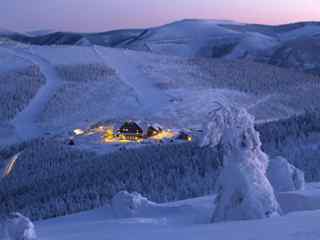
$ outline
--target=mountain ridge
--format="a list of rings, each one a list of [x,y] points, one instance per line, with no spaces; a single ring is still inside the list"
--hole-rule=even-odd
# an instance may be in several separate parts
[[[164,55],[187,57],[222,58],[234,60],[235,59],[246,59],[301,71],[314,74],[320,75],[320,47],[317,43],[320,38],[320,22],[311,21],[309,22],[300,22],[277,25],[266,25],[260,24],[240,23],[229,20],[215,20],[185,19],[156,27],[136,29],[124,29],[93,33],[84,33],[55,31],[48,34],[42,34],[35,36],[17,33],[7,34],[0,34],[0,36],[8,38],[16,42],[34,45],[56,45],[89,46],[99,45],[104,47],[121,48],[154,53]],[[309,48],[311,43],[312,49]]]

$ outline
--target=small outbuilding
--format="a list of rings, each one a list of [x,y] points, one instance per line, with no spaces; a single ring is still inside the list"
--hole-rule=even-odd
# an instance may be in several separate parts
[[[178,140],[182,140],[191,142],[192,140],[192,136],[184,132],[180,132],[178,136],[177,137]]]
[[[162,129],[160,128],[158,128],[154,126],[149,126],[147,130],[146,137],[148,138],[158,135],[160,132],[161,134]]]
[[[74,146],[75,144],[74,138],[73,140],[72,138],[70,139],[69,140],[67,144],[71,146]]]

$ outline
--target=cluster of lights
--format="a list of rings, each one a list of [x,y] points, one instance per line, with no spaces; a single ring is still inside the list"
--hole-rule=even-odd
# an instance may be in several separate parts
[[[73,131],[76,136],[88,136],[96,134],[101,134],[102,136],[102,143],[110,144],[115,143],[120,143],[127,144],[125,143],[135,142],[140,143],[144,141],[145,140],[150,139],[156,141],[161,141],[167,139],[172,139],[176,137],[177,137],[177,133],[172,130],[169,129],[165,130],[153,131],[153,135],[151,136],[142,136],[141,131],[140,133],[137,129],[136,133],[128,134],[126,133],[130,130],[126,129],[122,129],[125,133],[120,133],[114,130],[113,127],[111,127],[101,126],[87,131],[85,131],[81,129],[76,129]],[[192,141],[192,137],[191,136],[187,136],[186,135],[185,140],[190,142]]]
[[[167,131],[154,132],[155,134],[150,138],[156,140],[157,140],[170,139],[174,138],[176,135],[176,133],[171,130],[165,130]]]

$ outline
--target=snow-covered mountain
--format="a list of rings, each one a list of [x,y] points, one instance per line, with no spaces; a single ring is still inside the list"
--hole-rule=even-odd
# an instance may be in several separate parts
[[[291,163],[305,171],[308,181],[320,181],[320,172],[315,170],[319,165],[316,157],[319,153],[318,142],[319,119],[318,115],[319,101],[319,78],[314,76],[259,63],[226,59],[190,58],[162,55],[124,49],[107,48],[99,46],[41,46],[7,43],[0,45],[0,140],[1,144],[0,159],[9,159],[21,152],[8,176],[3,179],[0,185],[0,196],[6,196],[1,203],[0,210],[4,213],[18,210],[34,219],[52,217],[94,208],[107,203],[114,194],[125,186],[139,191],[157,201],[173,200],[204,195],[211,193],[219,167],[219,155],[216,150],[201,150],[196,140],[207,120],[208,113],[215,109],[217,102],[227,105],[231,104],[246,109],[257,118],[257,124],[266,152],[272,156],[279,155],[286,157]],[[128,119],[156,123],[171,129],[184,129],[196,132],[194,143],[190,145],[171,144],[165,145],[140,145],[124,151],[115,146],[116,152],[109,150],[108,146],[99,145],[99,139],[95,140],[96,145],[77,144],[74,148],[65,144],[69,139],[73,130],[77,128],[86,129],[99,123],[120,123]],[[52,201],[61,201],[59,209]],[[292,149],[292,142],[298,146],[294,152]],[[50,191],[46,190],[51,186],[56,186]],[[167,173],[169,165],[173,171]],[[181,191],[175,191],[178,185]],[[212,161],[212,155],[216,160]]]
[[[39,37],[44,35],[48,35],[59,31],[53,30],[47,29],[49,30],[39,30],[26,32],[26,35],[34,37]]]
[[[202,124],[214,101],[231,102],[247,108],[260,121],[290,117],[301,112],[306,108],[318,107],[317,93],[319,89],[318,78],[254,62],[205,59],[193,59],[177,57],[172,57],[128,50],[99,47],[51,47],[27,46],[18,48],[9,46],[2,46],[0,52],[4,68],[2,73],[3,85],[2,91],[7,90],[6,94],[12,96],[12,102],[6,98],[1,103],[4,109],[1,119],[7,121],[14,119],[10,124],[28,129],[40,123],[42,131],[50,129],[73,129],[77,126],[84,127],[89,123],[105,119],[119,118],[126,118],[151,119],[165,123],[174,124],[178,127],[191,128]],[[16,87],[21,78],[14,77],[18,72],[29,80],[20,84],[20,90]],[[5,79],[16,79],[9,84]],[[27,137],[26,131],[20,137]],[[28,81],[32,82],[31,86]]]
[[[255,127],[260,134],[263,151],[273,159],[283,159],[284,172],[290,177],[302,170],[307,182],[320,181],[320,166],[318,157],[320,153],[319,77],[254,61],[262,61],[286,67],[294,66],[304,69],[304,64],[294,60],[301,54],[298,50],[288,59],[285,54],[289,51],[278,47],[285,42],[312,52],[297,35],[307,38],[316,31],[318,25],[314,24],[311,32],[308,24],[277,27],[238,24],[227,22],[187,20],[148,30],[119,31],[97,34],[57,33],[36,37],[13,35],[14,41],[0,42],[0,216],[17,211],[34,220],[63,216],[103,207],[92,212],[44,221],[36,222],[36,229],[41,239],[80,239],[112,237],[122,239],[134,236],[139,239],[148,236],[163,238],[207,239],[217,235],[221,239],[233,239],[233,232],[238,232],[236,239],[261,238],[261,230],[267,240],[279,236],[283,239],[300,239],[318,237],[315,225],[318,212],[306,213],[293,212],[320,209],[318,185],[304,191],[277,193],[277,200],[286,216],[261,221],[208,225],[214,206],[214,197],[193,198],[212,194],[222,166],[222,154],[220,146],[200,147],[199,142],[206,130],[203,126],[209,122],[208,115],[217,108],[217,103],[245,109],[256,118]],[[146,142],[128,145],[117,144],[109,146],[93,136],[91,145],[73,138],[75,129],[92,129],[100,125],[112,123],[120,124],[127,120],[151,123],[170,129],[181,129],[194,135],[191,142],[168,141],[153,143]],[[139,192],[149,198],[148,202],[139,199],[148,207],[134,211],[133,218],[125,218],[108,207],[116,193],[125,189]],[[277,182],[280,175],[269,173],[273,178],[272,183]],[[32,44],[16,44],[15,40]],[[182,199],[191,199],[186,201],[167,203]],[[311,60],[319,61],[315,53]],[[291,61],[289,66],[285,65],[287,60]],[[249,231],[254,228],[260,233]],[[73,146],[70,139],[76,140]],[[125,226],[128,231],[121,231]]]
[[[11,35],[10,39],[30,44],[43,45],[77,45],[86,46],[99,45],[107,47],[115,47],[175,56],[238,59],[248,59],[283,67],[295,69],[317,74],[320,74],[318,54],[319,50],[318,42],[320,31],[320,24],[316,22],[306,22],[275,26],[237,23],[230,21],[206,20],[194,20],[191,19],[174,22],[163,26],[146,29],[126,30],[118,30],[109,32],[97,33],[78,33],[58,32],[37,36],[27,36],[20,34]]]
[[[10,39],[15,41],[20,42],[27,44],[40,45],[82,45],[96,45],[107,46],[111,47],[116,46],[122,42],[134,39],[140,35],[144,30],[114,30],[116,31],[97,33],[82,33],[66,32],[54,31],[46,33],[42,31],[37,32],[33,32],[25,34],[17,34],[10,36]]]

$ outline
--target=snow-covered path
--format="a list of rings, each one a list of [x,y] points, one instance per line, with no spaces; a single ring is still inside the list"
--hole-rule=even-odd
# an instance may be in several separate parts
[[[117,49],[112,49],[96,46],[94,46],[93,49],[97,55],[99,57],[110,67],[114,69],[122,81],[135,91],[137,95],[137,101],[141,106],[143,112],[149,113],[155,110],[161,109],[169,103],[170,97],[162,91],[154,86],[152,84],[139,70],[136,63],[134,62],[134,58],[130,55],[130,51],[125,50],[121,51]]]
[[[59,89],[61,80],[49,61],[38,56],[34,54],[32,54],[31,50],[26,50],[10,48],[2,48],[9,53],[33,63],[39,67],[46,80],[45,84],[41,87],[35,97],[30,101],[28,105],[24,110],[17,114],[15,118],[12,122],[15,128],[16,134],[19,140],[26,140],[37,136],[44,132],[39,125],[39,118],[49,100],[55,93]]]

